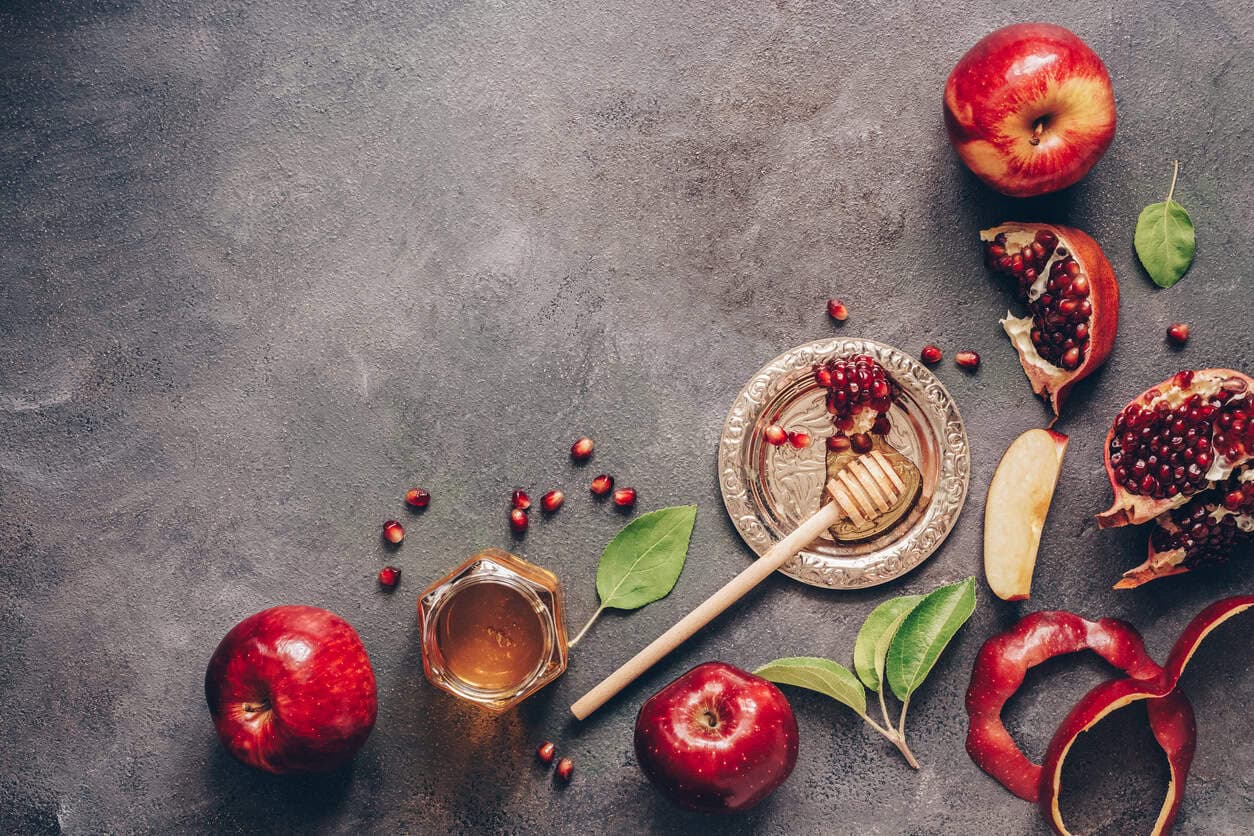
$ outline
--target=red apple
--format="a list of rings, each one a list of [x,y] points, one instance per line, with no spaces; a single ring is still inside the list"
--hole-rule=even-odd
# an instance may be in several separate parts
[[[365,742],[374,725],[377,708],[376,681],[366,651],[355,630],[347,622],[330,611],[308,606],[278,606],[247,617],[228,632],[212,655],[205,676],[206,698],[219,735],[226,748],[244,763],[275,773],[330,771],[349,761]]]
[[[701,812],[737,812],[751,809],[783,783],[795,768],[798,752],[798,732],[794,714],[784,694],[771,682],[722,662],[708,662],[694,668],[646,700],[638,715],[635,730],[635,748],[639,764],[650,781],[675,803]]]
[[[1034,196],[1063,189],[1079,181],[1103,154],[1113,139],[1116,123],[1115,101],[1110,77],[1101,59],[1077,35],[1062,27],[1041,22],[1011,25],[985,36],[960,59],[948,78],[944,95],[946,125],[951,143],[969,169],[995,190],[1014,197]]]

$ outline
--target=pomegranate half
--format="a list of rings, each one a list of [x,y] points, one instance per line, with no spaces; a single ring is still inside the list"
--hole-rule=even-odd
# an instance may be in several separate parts
[[[1134,399],[1119,413],[1107,433],[1104,464],[1115,496],[1112,507],[1096,516],[1101,529],[1147,522],[1188,502],[1192,496],[1228,479],[1232,472],[1250,460],[1254,451],[1254,379],[1227,368],[1180,372]]]
[[[980,232],[988,268],[1016,279],[1020,298],[1027,304],[1028,316],[1019,319],[1009,314],[1000,322],[1018,353],[1021,364],[1036,394],[1048,399],[1056,416],[1072,386],[1102,365],[1112,349],[1118,324],[1119,289],[1114,272],[1098,244],[1086,233],[1070,227],[1036,223],[1008,223]]]

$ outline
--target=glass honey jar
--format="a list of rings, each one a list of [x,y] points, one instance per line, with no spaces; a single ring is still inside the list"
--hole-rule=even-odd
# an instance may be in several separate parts
[[[431,683],[453,695],[498,713],[509,709],[562,674],[567,666],[568,651],[562,591],[556,575],[499,549],[485,549],[424,590],[418,604],[424,672]]]

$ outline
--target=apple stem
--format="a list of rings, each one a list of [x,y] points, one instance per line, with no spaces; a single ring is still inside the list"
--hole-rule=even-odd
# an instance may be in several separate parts
[[[1045,126],[1045,119],[1041,118],[1036,121],[1034,127],[1032,136],[1029,141],[1031,145],[1035,146],[1039,145]]]
[[[1179,168],[1179,161],[1175,159],[1174,164],[1173,176],[1167,197],[1165,202],[1169,206],[1172,200],[1174,190],[1177,180]]]
[[[597,609],[589,620],[576,636],[568,642],[568,648],[574,648],[596,621],[605,608],[602,606]]]

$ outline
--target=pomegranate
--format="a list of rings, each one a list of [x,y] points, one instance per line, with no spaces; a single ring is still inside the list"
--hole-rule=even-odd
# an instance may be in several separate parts
[[[1048,399],[1057,416],[1071,387],[1100,367],[1111,351],[1118,323],[1119,289],[1113,270],[1097,243],[1083,231],[1063,226],[1027,223],[1008,223],[981,232],[987,267],[1017,280],[1019,297],[1027,303],[1028,317],[1018,318],[1009,315],[1000,321],[1018,353],[1023,368],[1035,392]]]
[[[1196,495],[1186,505],[1159,516],[1149,540],[1148,559],[1141,565],[1125,573],[1115,589],[1133,588],[1152,580],[1226,562],[1229,555],[1241,542],[1254,539],[1254,464],[1247,464],[1213,489]]]
[[[860,453],[858,435],[865,436],[869,450],[870,438],[866,434],[872,430],[880,434],[886,434],[889,428],[887,413],[896,394],[895,387],[880,364],[868,355],[857,355],[850,359],[839,358],[813,365],[813,372],[816,382],[827,391],[826,408],[832,419],[836,432],[833,438],[853,436],[853,448]],[[842,442],[829,440],[828,447],[834,450],[833,443],[843,446]]]
[[[1111,509],[1097,515],[1098,526],[1105,528],[1144,523],[1189,501],[1190,497],[1227,479],[1234,470],[1249,461],[1254,453],[1254,379],[1226,368],[1194,371],[1184,370],[1137,397],[1119,413],[1106,436],[1105,465],[1115,496]]]

